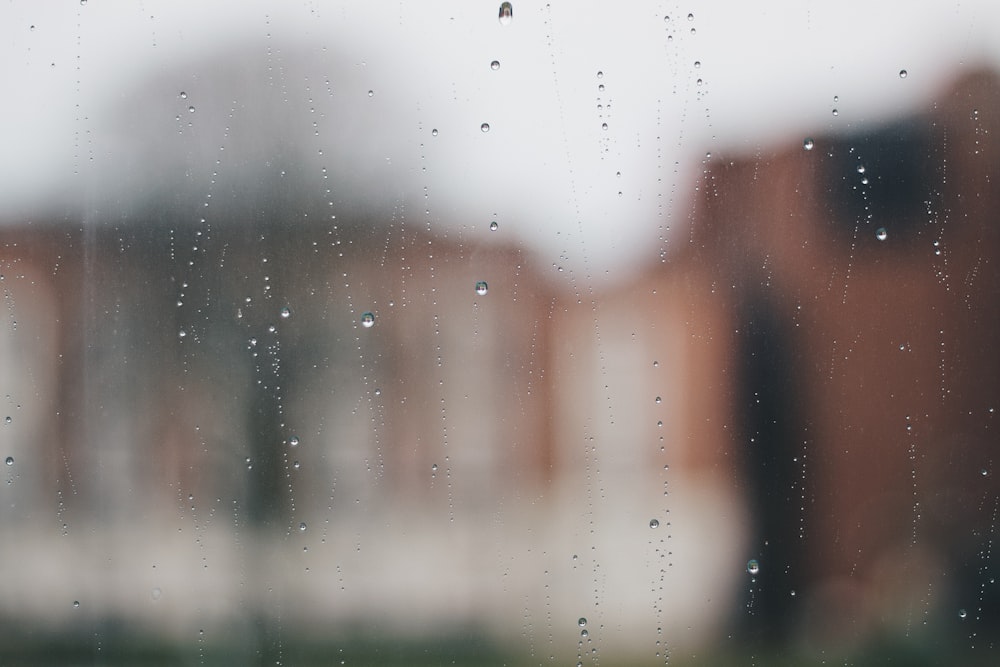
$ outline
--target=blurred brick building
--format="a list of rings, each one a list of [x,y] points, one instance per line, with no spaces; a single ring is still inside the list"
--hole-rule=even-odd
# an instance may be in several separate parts
[[[813,640],[863,638],[888,627],[909,631],[931,618],[948,626],[959,622],[959,608],[978,608],[979,619],[997,630],[997,594],[989,575],[998,510],[996,409],[1000,407],[1000,364],[995,342],[1000,326],[1000,144],[1000,83],[991,71],[967,73],[923,113],[855,133],[798,138],[773,155],[714,160],[704,175],[694,223],[691,252],[707,267],[734,317],[738,354],[741,437],[733,442],[744,474],[751,481],[762,590],[757,600],[771,621],[763,626],[778,634],[802,623]]]
[[[401,632],[430,632],[441,624],[475,622],[516,637],[530,615],[572,619],[557,640],[576,646],[578,617],[604,618],[623,647],[659,628],[678,645],[703,641],[746,609],[776,636],[804,624],[809,639],[845,638],[978,604],[988,614],[988,596],[965,602],[987,561],[998,508],[992,419],[1000,391],[995,347],[1000,153],[996,145],[1000,91],[992,73],[965,77],[927,113],[855,135],[815,136],[766,157],[716,158],[699,185],[691,232],[667,263],[647,269],[634,284],[583,294],[484,227],[459,238],[363,217],[336,225],[291,192],[259,214],[198,226],[191,212],[151,206],[151,223],[18,223],[0,236],[0,270],[7,314],[0,339],[9,422],[0,455],[12,457],[1,522],[40,537],[38,550],[63,539],[81,568],[94,573],[87,607],[180,631],[258,614],[301,620],[305,632],[370,621]],[[4,581],[0,592],[19,612],[64,620],[79,572],[53,556],[44,577]],[[272,588],[298,603],[275,612]],[[189,613],[203,591],[214,592],[197,619]],[[161,590],[156,608],[133,587]],[[760,561],[759,577],[745,573],[750,558]]]

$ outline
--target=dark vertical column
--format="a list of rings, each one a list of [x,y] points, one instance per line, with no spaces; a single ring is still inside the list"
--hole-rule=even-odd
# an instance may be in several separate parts
[[[801,496],[799,466],[795,461],[804,437],[802,408],[795,375],[796,355],[794,347],[772,305],[758,295],[744,307],[741,345],[742,375],[743,462],[749,489],[748,497],[754,521],[753,541],[747,558],[758,560],[759,570],[748,590],[746,605],[749,632],[755,638],[766,642],[779,641],[787,637],[795,616],[795,591],[802,590],[805,550],[799,531]]]

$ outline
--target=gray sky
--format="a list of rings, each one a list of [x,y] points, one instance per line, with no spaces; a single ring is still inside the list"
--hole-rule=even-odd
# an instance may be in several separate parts
[[[499,2],[267,2],[255,0],[46,3],[17,0],[0,7],[0,55],[8,101],[1,107],[0,214],[8,223],[52,205],[83,211],[86,219],[109,217],[160,177],[160,165],[210,164],[211,151],[227,149],[227,165],[317,173],[324,166],[410,222],[472,236],[497,218],[502,232],[540,252],[547,261],[593,276],[624,276],[623,266],[655,260],[671,230],[682,228],[700,162],[710,150],[715,156],[764,150],[812,135],[841,131],[922,105],[964,66],[1000,62],[1000,4],[989,0],[923,3],[919,10],[908,2],[747,2],[514,3],[514,21],[502,27],[497,19]],[[236,140],[229,127],[295,145],[297,159],[275,166],[266,157],[273,143]],[[182,185],[196,198],[209,188],[207,174],[188,173]],[[256,82],[227,88],[234,62],[255,74]],[[256,116],[246,109],[265,97],[274,101]],[[323,117],[314,128],[307,113]]]

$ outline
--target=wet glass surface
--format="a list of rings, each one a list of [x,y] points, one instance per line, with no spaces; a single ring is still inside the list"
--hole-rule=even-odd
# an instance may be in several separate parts
[[[881,7],[661,3],[536,5],[445,3],[373,6],[359,2],[147,2],[126,6],[84,1],[53,7],[14,1],[0,11],[8,102],[1,108],[0,209],[0,528],[0,662],[7,664],[682,665],[995,664],[999,626],[997,450],[1000,210],[1000,14],[986,1],[916,11],[900,2]]]

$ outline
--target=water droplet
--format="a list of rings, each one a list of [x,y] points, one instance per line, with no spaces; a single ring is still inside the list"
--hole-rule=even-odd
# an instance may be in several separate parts
[[[649,521],[649,528],[654,529],[658,528],[660,524],[658,520],[654,518]]]
[[[967,617],[967,613],[966,609],[963,608],[958,611],[959,618],[964,619]]]
[[[509,2],[503,2],[499,8],[499,21],[501,25],[508,25],[512,22],[513,12],[512,4]]]
[[[373,326],[375,321],[375,317],[373,313],[369,311],[362,314],[360,321],[365,328],[369,328]]]
[[[300,532],[302,532],[306,531],[307,527],[306,523],[305,522],[301,522],[298,527]]]
[[[179,337],[182,338],[186,337],[187,334],[185,330],[183,329],[181,329],[178,334]]]
[[[475,285],[475,290],[477,294],[482,295],[487,294],[488,289],[488,285],[486,281],[477,281]]]
[[[584,629],[582,630],[581,631],[580,636],[585,639],[589,637],[589,631],[585,629]]]
[[[7,466],[12,466],[14,462],[14,460],[12,456],[8,456],[7,458],[6,456],[5,462]]]
[[[291,315],[291,310],[287,307],[283,307],[280,312],[280,316],[284,319],[288,319]]]
[[[5,420],[5,424],[9,424],[12,423],[12,417],[10,416],[6,416],[4,422]]]
[[[585,617],[581,617],[578,619],[578,623],[579,627],[585,627],[587,623],[587,619]]]
[[[658,396],[655,399],[655,403],[657,404],[661,404],[662,402],[662,397]]]
[[[695,61],[694,64],[694,66],[696,69],[701,67],[701,62],[699,61]]]
[[[290,437],[288,441],[290,446],[295,447],[299,445],[300,441],[298,437],[294,435]]]
[[[814,140],[811,138],[806,138],[803,143],[803,148],[807,151],[811,151],[814,147]]]
[[[759,570],[759,564],[756,559],[752,559],[747,562],[746,568],[748,573],[754,575],[758,574]]]
[[[78,608],[80,606],[80,602],[78,600],[74,600],[72,604],[72,605],[74,608]]]
[[[835,107],[832,111],[832,115],[834,116],[838,116],[839,114],[838,110]]]
[[[902,80],[906,78],[908,74],[907,70],[903,69],[899,71],[899,76]]]
[[[499,69],[500,67],[500,62],[497,60],[493,60],[490,64],[491,69],[495,71]]]
[[[189,113],[194,113],[195,111],[196,110],[194,106],[189,106],[188,109]]]
[[[373,97],[374,96],[374,92],[373,90],[369,90],[367,94],[368,94],[369,97]]]
[[[489,227],[491,231],[497,231],[498,229],[498,222],[496,221],[492,221]]]
[[[863,164],[859,164],[856,169],[858,174],[864,174],[866,170],[865,166]]]
[[[187,94],[185,91],[181,91],[178,96],[182,99],[186,99],[187,98]]]
[[[158,600],[161,596],[162,592],[160,588],[158,587],[154,587],[151,592],[151,596],[153,600]]]
[[[693,13],[689,13],[687,16],[687,20],[689,21],[693,21],[694,19],[694,15]]]
[[[482,132],[489,132],[491,126],[487,123],[482,123],[481,128],[480,128]]]
[[[436,472],[438,469],[438,465],[436,464],[432,464],[431,469],[432,472]]]
[[[603,72],[604,71],[598,71],[596,76],[597,76],[598,79],[602,79],[604,75]]]
[[[875,233],[876,239],[880,241],[885,241],[887,238],[887,230],[883,227],[879,227]]]

